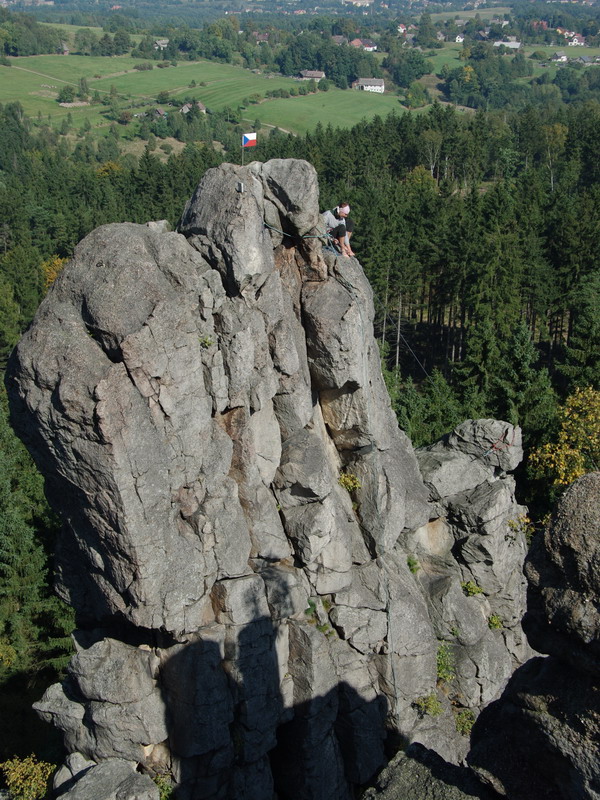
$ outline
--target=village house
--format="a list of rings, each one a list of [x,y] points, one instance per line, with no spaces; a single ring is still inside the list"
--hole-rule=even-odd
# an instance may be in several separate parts
[[[353,47],[360,48],[367,52],[373,52],[377,50],[377,43],[372,40],[368,39],[363,39],[357,38],[348,43]]]
[[[185,103],[179,110],[183,115],[187,114],[191,111],[194,106],[202,113],[206,114],[207,110],[203,103],[197,100],[195,104],[189,103]]]
[[[564,52],[565,51],[558,51],[551,57],[551,61],[557,63],[565,63],[569,60]]]
[[[568,46],[585,46],[585,38],[580,34],[575,34],[572,38],[568,43]]]
[[[169,39],[167,38],[162,38],[154,41],[154,45],[153,46],[154,50],[158,50],[162,51],[166,49],[167,48],[169,43]]]
[[[378,93],[384,93],[385,86],[383,79],[375,78],[360,78],[351,84],[351,88],[354,89]]]
[[[298,79],[303,81],[314,80],[318,81],[326,77],[325,72],[317,70],[301,70],[298,76]]]
[[[337,45],[340,46],[348,43],[348,41],[347,37],[340,35],[335,35],[331,37],[332,42]]]
[[[397,30],[401,35],[405,35],[407,31],[407,29],[406,25],[401,23],[397,26]]]
[[[463,34],[457,34],[455,38],[455,42],[458,43],[463,43],[465,38]]]

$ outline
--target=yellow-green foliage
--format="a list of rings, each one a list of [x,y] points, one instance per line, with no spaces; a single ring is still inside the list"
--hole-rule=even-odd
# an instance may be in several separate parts
[[[502,629],[503,625],[502,618],[497,614],[493,614],[488,617],[488,627],[493,630],[498,629]]]
[[[44,280],[44,285],[46,290],[52,285],[62,270],[68,259],[59,257],[58,255],[55,255],[41,263],[41,269]]]
[[[361,488],[361,484],[359,480],[356,476],[351,473],[347,472],[342,472],[339,477],[338,481],[340,485],[350,493]]]
[[[469,736],[475,720],[473,712],[468,709],[463,709],[456,714],[455,719],[455,726],[457,731],[464,736]]]
[[[440,715],[443,711],[443,707],[440,701],[434,693],[429,695],[420,697],[415,700],[413,705],[417,708],[421,716],[427,715],[434,716]]]
[[[159,800],[169,800],[172,798],[174,789],[171,778],[168,774],[161,774],[154,775],[153,780],[159,790]]]
[[[507,524],[508,528],[515,533],[523,533],[528,545],[530,544],[536,527],[527,514],[519,514],[516,518],[507,520]],[[505,538],[509,538],[508,534]]]
[[[559,410],[560,430],[556,442],[543,445],[532,452],[530,459],[530,464],[533,470],[538,476],[547,478],[552,481],[552,485],[557,487],[566,486],[584,474],[597,468],[600,463],[600,391],[588,387],[574,391]]]
[[[407,565],[411,573],[415,574],[420,570],[420,565],[417,559],[411,555],[407,555]]]
[[[13,800],[42,800],[47,794],[49,790],[49,780],[55,769],[55,765],[37,760],[33,754],[23,759],[16,757],[0,763],[0,767],[4,774],[6,783]]]
[[[483,589],[479,585],[473,581],[468,581],[466,582],[461,582],[461,586],[463,590],[463,593],[467,596],[474,596],[483,593]]]
[[[16,649],[11,645],[6,637],[0,637],[0,665],[10,668],[17,658]]]
[[[446,683],[451,681],[455,676],[455,668],[454,657],[452,652],[447,644],[441,643],[438,647],[436,659],[437,673],[438,680]]]

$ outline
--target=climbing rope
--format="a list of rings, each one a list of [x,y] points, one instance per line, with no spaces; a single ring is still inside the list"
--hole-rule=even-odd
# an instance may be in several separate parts
[[[507,439],[509,430],[507,427],[501,436],[480,456],[477,458],[483,458],[495,451],[499,452],[514,446],[514,442],[516,430],[514,425],[512,427],[512,435],[510,443]]]

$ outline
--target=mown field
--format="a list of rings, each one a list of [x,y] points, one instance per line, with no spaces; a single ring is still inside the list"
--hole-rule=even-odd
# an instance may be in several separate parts
[[[98,90],[102,95],[108,94],[114,85],[120,95],[119,104],[123,109],[140,103],[155,104],[159,92],[167,90],[176,102],[184,96],[195,96],[211,109],[219,110],[227,106],[237,107],[249,94],[257,93],[263,96],[269,89],[286,88],[298,85],[293,79],[255,74],[234,66],[205,61],[195,62],[180,62],[177,66],[140,72],[132,68],[141,61],[127,57],[101,57],[44,55],[11,59],[12,67],[0,67],[0,103],[19,101],[29,116],[50,116],[53,121],[59,121],[71,112],[75,124],[89,117],[92,122],[100,122],[106,110],[105,106],[93,105],[70,108],[61,108],[56,99],[61,87],[67,84],[78,87],[80,78],[86,78],[91,94]],[[191,89],[188,85],[192,82],[207,84]]]
[[[435,13],[430,14],[432,22],[441,22],[457,18],[465,20],[470,19],[475,17],[479,17],[486,20],[501,17],[505,14],[512,14],[512,7],[500,6],[497,7],[481,8],[471,10],[451,11]]]
[[[243,115],[250,120],[258,119],[263,123],[302,134],[314,128],[319,121],[325,126],[329,124],[335,127],[349,128],[365,118],[370,119],[377,115],[386,116],[392,111],[404,110],[395,94],[377,94],[347,90],[332,89],[328,91],[306,96],[286,99],[274,99],[256,106],[249,106]]]

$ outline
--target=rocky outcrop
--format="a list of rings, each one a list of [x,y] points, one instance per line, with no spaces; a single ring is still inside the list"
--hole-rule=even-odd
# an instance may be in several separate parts
[[[433,751],[425,749],[422,745],[413,744],[404,752],[399,752],[381,772],[374,783],[362,796],[362,800],[419,800],[500,800],[499,795],[479,782],[473,773],[466,768],[449,764]]]
[[[8,380],[13,421],[46,477],[48,496],[64,521],[57,556],[57,589],[77,610],[76,652],[64,682],[51,687],[36,708],[63,731],[67,750],[95,762],[121,760],[151,774],[168,774],[180,787],[180,797],[197,800],[244,799],[345,800],[385,763],[384,738],[420,742],[456,762],[464,755],[468,739],[456,729],[456,711],[473,713],[499,694],[524,651],[518,623],[524,606],[519,564],[524,552],[512,482],[507,475],[521,456],[518,428],[488,420],[471,421],[419,456],[424,480],[409,440],[398,428],[381,376],[370,287],[357,260],[323,254],[318,235],[319,213],[315,171],[304,161],[273,161],[244,168],[224,165],[206,174],[185,210],[177,233],[160,224],[102,226],[80,243],[12,357]]]
[[[532,645],[540,652],[550,654],[545,658],[533,658],[514,674],[501,698],[482,713],[473,731],[473,747],[468,761],[495,789],[512,800],[525,800],[534,797],[543,800],[596,800],[600,797],[600,671],[598,657],[600,634],[598,599],[600,595],[600,472],[582,477],[566,491],[547,530],[534,540],[526,565],[529,582],[528,609],[524,625]]]

